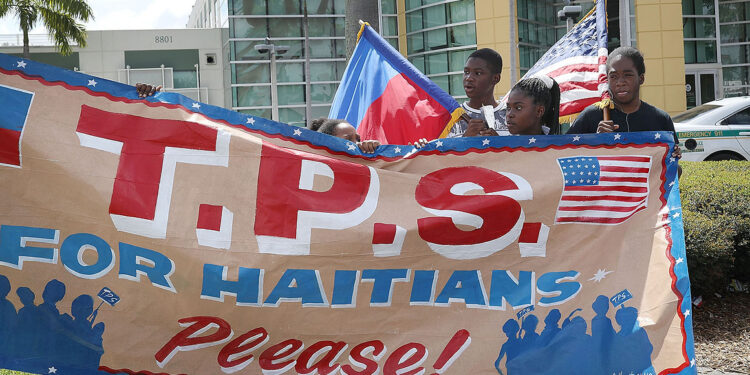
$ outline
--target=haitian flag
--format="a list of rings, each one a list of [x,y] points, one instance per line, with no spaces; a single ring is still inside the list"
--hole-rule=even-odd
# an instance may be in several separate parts
[[[582,374],[696,375],[690,293],[677,174],[671,133],[655,132],[436,139],[425,146],[385,145],[366,155],[351,141],[194,101],[176,93],[164,92],[138,99],[135,87],[0,54],[0,107],[4,126],[22,127],[20,154],[22,166],[0,164],[0,368],[59,375],[158,374],[277,374],[354,374],[535,375]],[[10,150],[18,154],[18,142],[12,139]]]
[[[363,23],[358,36],[358,42],[352,55],[335,96],[328,118],[345,119],[355,127],[363,140],[378,140],[384,144],[410,144],[422,138],[430,140],[438,138],[446,129],[450,129],[464,111],[457,101],[419,71],[367,24]]]

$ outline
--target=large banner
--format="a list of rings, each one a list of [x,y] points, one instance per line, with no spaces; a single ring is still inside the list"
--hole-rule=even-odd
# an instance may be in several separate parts
[[[199,103],[169,92],[139,100],[133,87],[0,54],[0,366],[42,374],[385,374],[695,374],[690,300],[672,136],[661,132],[563,136],[517,136],[435,140],[419,151],[410,146],[385,145],[375,154],[363,154],[353,142]]]

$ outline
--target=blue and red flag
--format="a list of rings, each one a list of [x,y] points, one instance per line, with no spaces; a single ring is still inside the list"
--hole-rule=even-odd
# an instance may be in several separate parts
[[[0,95],[3,99],[3,104],[0,110],[0,165],[19,167],[21,166],[21,140],[26,121],[33,98],[33,93],[19,89],[6,86],[0,85]]]
[[[366,22],[360,30],[357,45],[347,66],[331,107],[329,118],[344,119],[356,127],[361,139],[378,140],[385,144],[409,144],[421,138],[434,139],[439,137],[446,129],[450,129],[464,111],[457,101],[419,71],[388,43],[377,34]]]

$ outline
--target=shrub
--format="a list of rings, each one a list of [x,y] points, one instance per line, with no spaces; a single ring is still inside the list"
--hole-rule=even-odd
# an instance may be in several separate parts
[[[721,162],[682,162],[683,174],[680,183],[687,256],[693,296],[723,293],[732,278],[750,282],[750,161],[723,161]]]

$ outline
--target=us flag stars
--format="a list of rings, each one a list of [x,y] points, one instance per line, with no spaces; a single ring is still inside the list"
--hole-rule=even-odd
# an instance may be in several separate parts
[[[300,136],[302,133],[300,129],[295,129],[293,133],[295,137],[296,136]]]
[[[93,79],[89,79],[91,80],[88,80],[88,82],[87,86],[89,86],[96,87],[96,86],[98,82]]]
[[[254,125],[255,121],[255,119],[253,118],[248,118],[246,121],[246,123],[253,125]]]
[[[22,68],[22,69],[26,67],[27,63],[25,61],[21,60],[17,62],[17,66],[18,68]]]

